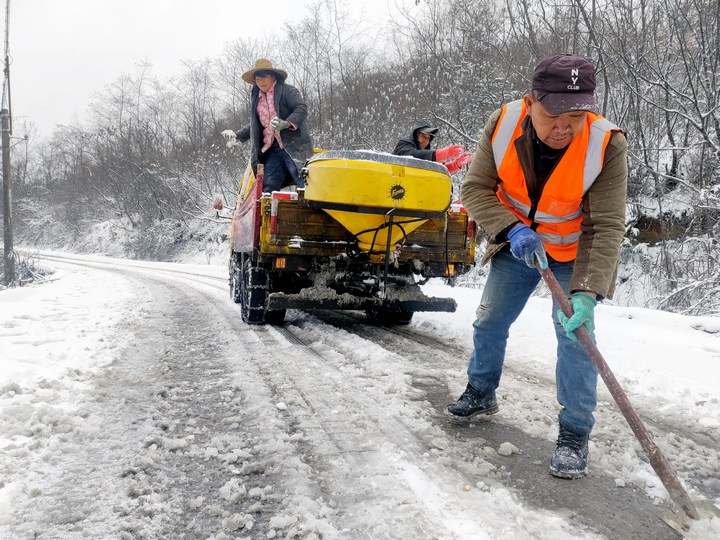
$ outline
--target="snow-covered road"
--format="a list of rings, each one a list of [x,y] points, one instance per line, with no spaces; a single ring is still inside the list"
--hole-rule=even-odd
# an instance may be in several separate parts
[[[50,364],[38,385],[0,382],[0,425],[4,433],[0,447],[0,538],[347,538],[351,539],[614,538],[678,538],[657,516],[670,505],[648,466],[631,448],[638,444],[606,392],[601,397],[589,478],[573,482],[550,478],[545,465],[554,446],[556,406],[551,372],[508,366],[500,393],[501,411],[491,422],[454,423],[442,411],[461,389],[469,345],[438,333],[420,317],[412,326],[395,329],[367,325],[361,314],[289,312],[284,326],[246,326],[229,298],[224,268],[112,260],[54,254],[46,258],[74,293],[53,299],[52,284],[33,289],[46,306],[54,300],[41,336],[23,337],[23,320],[41,315],[32,311],[0,327],[3,334],[46,353],[28,353],[28,361]],[[683,424],[681,416],[665,415],[659,440],[684,479],[717,498],[720,448],[714,425],[707,432]],[[697,532],[720,531],[720,523],[707,522]]]

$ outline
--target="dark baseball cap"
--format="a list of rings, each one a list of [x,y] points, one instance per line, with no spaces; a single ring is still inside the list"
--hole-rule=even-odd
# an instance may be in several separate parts
[[[421,128],[417,131],[428,134],[433,135],[437,134],[439,129],[436,127],[426,126]]]
[[[562,53],[548,56],[542,59],[535,68],[532,80],[532,90],[536,91],[538,99],[545,109],[551,114],[560,114],[572,111],[583,111],[598,112],[594,96],[594,92],[596,85],[595,66],[592,60],[584,56]]]

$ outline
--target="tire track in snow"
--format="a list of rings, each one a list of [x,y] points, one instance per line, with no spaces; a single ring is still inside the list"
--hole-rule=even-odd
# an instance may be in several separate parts
[[[163,523],[163,537],[182,538],[206,538],[219,534],[241,534],[253,537],[333,535],[334,529],[324,517],[331,511],[323,506],[309,468],[297,458],[296,434],[273,405],[273,380],[264,378],[257,366],[263,365],[269,355],[247,325],[243,324],[225,294],[209,294],[207,289],[224,289],[215,284],[208,288],[201,278],[201,288],[186,287],[183,282],[198,278],[183,276],[180,282],[154,276],[142,279],[155,281],[154,291],[161,301],[157,301],[157,318],[166,320],[162,345],[166,350],[159,364],[162,375],[157,383],[163,388],[155,394],[161,398],[155,416],[159,431],[157,436],[144,443],[156,466],[141,476],[133,493],[150,494],[148,504]],[[158,493],[166,497],[161,501],[169,508],[159,508],[152,496]],[[133,460],[147,460],[146,452],[140,452]]]
[[[326,486],[336,478],[347,476],[345,497],[339,507],[344,508],[344,522],[351,523],[349,532],[354,539],[361,531],[369,538],[385,537],[394,527],[411,528],[414,522],[423,523],[424,538],[453,538],[484,537],[493,527],[484,520],[494,521],[503,516],[513,523],[514,530],[536,537],[573,538],[578,534],[577,525],[569,527],[558,518],[554,528],[540,532],[540,527],[547,529],[547,512],[524,509],[517,510],[517,500],[497,482],[490,494],[488,485],[476,486],[477,479],[463,471],[463,466],[475,470],[475,465],[452,462],[443,452],[447,445],[444,433],[416,416],[416,407],[406,401],[421,394],[411,388],[392,388],[394,381],[389,382],[389,388],[379,389],[370,383],[378,374],[364,371],[344,349],[358,344],[342,344],[344,331],[335,336],[322,325],[301,319],[299,329],[291,322],[281,329],[267,328],[278,335],[278,343],[282,343],[282,333],[290,331],[326,359],[313,365],[291,363],[289,354],[282,354],[282,367],[272,368],[284,373],[288,380],[284,387],[296,389],[302,396],[297,402],[310,407],[298,422],[314,417],[332,442],[331,452],[310,449],[310,454],[319,456],[317,468]],[[381,498],[383,490],[389,500],[385,507],[389,513],[395,505],[402,509],[402,515],[387,521],[381,511],[375,518],[375,529],[363,532],[365,519],[355,526],[352,519],[361,511],[366,500]],[[389,406],[387,396],[396,407],[407,408],[405,412]],[[442,524],[436,534],[432,534],[434,524]],[[394,396],[407,390],[410,397]],[[325,337],[318,344],[314,341],[320,334]],[[317,437],[309,437],[311,446]],[[583,534],[593,537],[587,529]],[[333,493],[332,486],[324,490]],[[386,350],[389,357],[397,356]]]
[[[350,538],[391,538],[395,530],[402,530],[404,535],[414,538],[462,538],[468,528],[482,535],[475,523],[463,523],[461,519],[447,520],[447,515],[437,512],[437,508],[447,503],[439,497],[421,496],[416,491],[426,491],[432,483],[425,472],[407,458],[408,454],[421,459],[428,450],[402,425],[377,410],[377,405],[347,385],[337,368],[330,367],[333,360],[310,349],[296,334],[283,327],[255,327],[255,332],[259,334],[270,350],[287,349],[287,354],[280,354],[282,364],[265,365],[266,377],[283,380],[279,397],[284,399],[296,426],[305,434],[303,454],[316,473],[323,495],[338,512],[336,520],[343,536]],[[419,477],[419,489],[414,486],[412,477]]]
[[[146,539],[165,538],[204,538],[238,534],[264,538],[279,535],[333,538],[334,529],[324,515],[333,513],[316,501],[318,493],[308,467],[298,459],[294,434],[271,403],[272,390],[254,367],[267,353],[241,319],[217,280],[192,276],[168,279],[168,273],[154,274],[144,269],[102,265],[101,270],[131,281],[139,296],[116,332],[133,335],[132,345],[118,352],[112,366],[84,380],[93,390],[83,399],[95,422],[104,427],[95,434],[71,433],[58,447],[52,463],[56,478],[49,489],[32,500],[33,523],[22,528],[31,537],[74,538],[79,534],[97,538]],[[71,262],[86,268],[99,268],[93,263]]]

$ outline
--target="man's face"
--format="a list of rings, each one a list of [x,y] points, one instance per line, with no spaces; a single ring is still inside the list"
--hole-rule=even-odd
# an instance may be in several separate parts
[[[255,77],[255,81],[257,85],[262,92],[267,92],[275,81],[276,79],[273,74],[268,73],[258,76],[257,74]]]
[[[430,134],[425,133],[421,132],[418,132],[417,136],[419,149],[425,149],[429,146],[431,138]]]
[[[571,142],[582,130],[586,121],[587,112],[583,111],[571,111],[552,116],[543,106],[540,102],[536,100],[530,95],[526,95],[524,99],[528,115],[531,117],[532,123],[537,135],[542,142],[554,149],[562,149],[567,147]]]

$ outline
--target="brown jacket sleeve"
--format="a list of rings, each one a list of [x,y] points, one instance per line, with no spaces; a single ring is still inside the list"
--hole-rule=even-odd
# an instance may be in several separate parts
[[[627,141],[622,133],[617,133],[612,136],[605,152],[603,169],[593,185],[584,196],[582,206],[583,218],[577,256],[569,290],[593,290],[603,297],[612,297],[621,245],[625,230],[625,217],[627,182]],[[461,189],[462,202],[468,212],[488,235],[489,243],[483,256],[481,264],[485,263],[502,248],[506,239],[503,233],[512,225],[520,220],[502,204],[495,194],[499,180],[491,144],[491,138],[501,111],[497,110],[490,117],[479,140],[477,150],[469,168]]]

